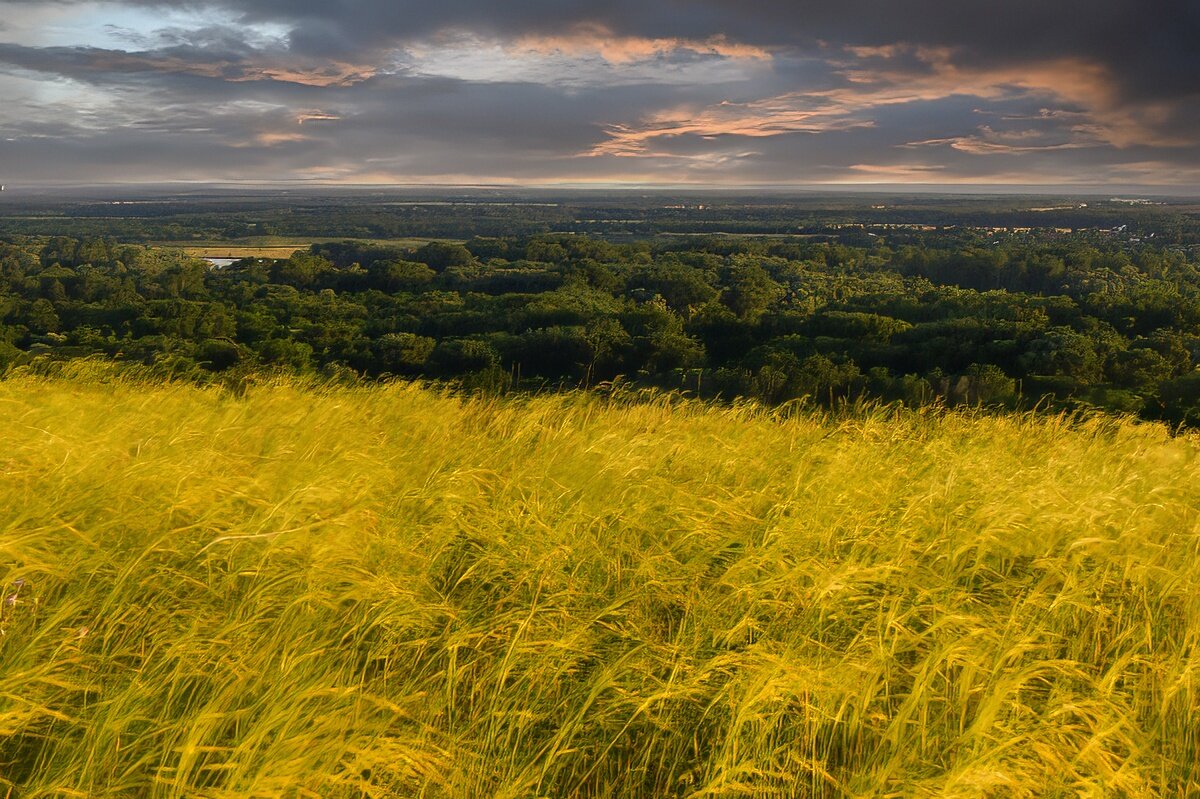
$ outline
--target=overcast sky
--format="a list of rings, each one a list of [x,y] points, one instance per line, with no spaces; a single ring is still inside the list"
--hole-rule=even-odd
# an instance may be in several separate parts
[[[0,183],[294,180],[358,183],[637,183],[686,184],[952,183],[1200,186],[1200,0],[836,0],[162,0],[0,0]]]

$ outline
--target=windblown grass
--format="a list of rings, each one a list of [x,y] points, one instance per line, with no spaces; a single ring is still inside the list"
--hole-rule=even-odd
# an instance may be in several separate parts
[[[422,387],[322,388],[279,382],[236,396],[218,389],[142,384],[85,373],[72,380],[21,377],[0,383],[0,627],[0,796],[37,797],[723,797],[727,796],[1102,797],[1197,796],[1200,784],[1200,444],[1150,425],[1025,416],[872,412],[845,419],[651,398],[629,403],[579,395],[467,400]]]

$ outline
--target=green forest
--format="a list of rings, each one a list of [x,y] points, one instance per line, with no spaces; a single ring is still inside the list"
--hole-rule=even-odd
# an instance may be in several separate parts
[[[772,405],[802,399],[823,404],[871,400],[917,405],[932,403],[1109,410],[1177,424],[1200,425],[1200,262],[1185,248],[1081,240],[1067,236],[965,234],[867,238],[857,244],[796,237],[681,236],[620,243],[583,235],[550,234],[432,242],[409,249],[355,241],[316,244],[283,260],[247,259],[219,269],[175,249],[87,238],[10,235],[0,241],[0,369],[12,372],[90,356],[149,366],[165,375],[202,381],[243,380],[265,371],[315,373],[346,380],[398,377],[434,379],[491,391],[595,386],[615,381],[686,391],[708,398],[753,398]]]

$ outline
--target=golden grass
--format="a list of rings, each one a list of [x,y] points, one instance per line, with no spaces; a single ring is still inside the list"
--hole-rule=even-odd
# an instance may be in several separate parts
[[[191,241],[157,242],[152,246],[181,250],[188,256],[207,258],[259,258],[286,259],[297,251],[308,251],[312,245],[321,243],[342,242],[356,239],[336,238],[303,238],[262,236],[240,239],[235,243],[227,241]],[[405,237],[392,239],[355,240],[362,243],[377,246],[415,249],[433,241],[451,241],[460,244],[462,240]]]
[[[230,259],[260,258],[277,259],[286,259],[299,250],[307,250],[307,247],[284,246],[274,247],[232,246],[222,245],[220,246],[190,246],[181,248],[186,255],[203,258]]]
[[[876,411],[845,418],[708,405],[659,396],[628,403],[578,395],[472,400],[413,385],[345,389],[273,382],[245,393],[119,380],[80,366],[74,380],[16,377],[0,384],[0,583],[6,597],[0,627],[0,792],[22,797],[845,797],[1180,797],[1200,794],[1200,444],[1127,421]]]

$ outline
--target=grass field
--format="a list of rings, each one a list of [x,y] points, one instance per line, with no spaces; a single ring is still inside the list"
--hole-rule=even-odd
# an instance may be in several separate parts
[[[234,242],[226,241],[191,241],[155,242],[152,246],[182,250],[188,255],[206,258],[266,258],[283,259],[289,257],[298,250],[308,250],[313,244],[346,241],[346,238],[301,238],[264,236],[241,239]],[[446,239],[416,238],[361,240],[373,245],[406,248],[417,248],[431,241],[450,241]]]
[[[347,389],[264,382],[244,392],[123,382],[85,365],[72,380],[16,377],[0,383],[0,627],[0,796],[29,797],[1185,797],[1200,791],[1200,442],[1149,425],[1025,416],[870,411],[844,418],[705,405],[662,396],[625,401],[577,395],[471,400],[411,385]]]

